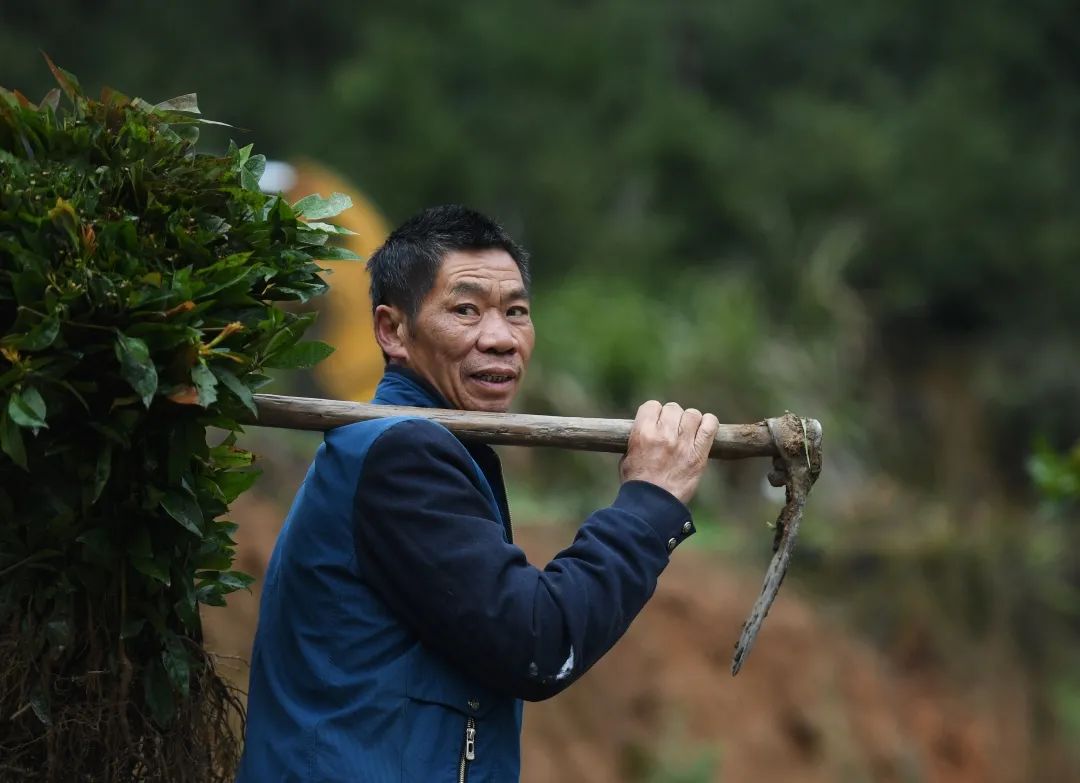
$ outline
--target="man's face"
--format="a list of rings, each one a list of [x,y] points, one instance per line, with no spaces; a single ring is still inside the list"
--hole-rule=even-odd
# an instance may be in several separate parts
[[[403,343],[407,353],[406,364],[434,385],[454,407],[464,410],[506,412],[519,388],[536,339],[528,299],[518,266],[511,256],[500,248],[475,251],[452,251],[444,257],[432,289],[425,298],[415,319],[406,328]]]

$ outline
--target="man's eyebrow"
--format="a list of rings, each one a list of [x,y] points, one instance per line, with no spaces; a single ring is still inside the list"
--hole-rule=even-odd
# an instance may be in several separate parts
[[[467,295],[481,296],[486,295],[488,291],[487,287],[474,282],[462,281],[455,284],[450,291],[451,296],[469,296]]]
[[[488,286],[469,281],[461,281],[454,284],[450,290],[451,297],[462,296],[486,296],[489,292]],[[506,298],[511,299],[518,299],[529,300],[529,294],[524,288],[518,287],[511,290],[506,293]]]

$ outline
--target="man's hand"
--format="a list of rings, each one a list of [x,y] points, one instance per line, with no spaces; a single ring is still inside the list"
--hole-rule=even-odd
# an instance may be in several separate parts
[[[704,414],[693,408],[684,409],[674,402],[662,405],[653,399],[639,406],[630,436],[627,452],[620,464],[622,481],[640,480],[652,483],[666,490],[684,503],[688,503],[695,493],[708,458],[710,448],[719,427],[718,419],[712,414]]]

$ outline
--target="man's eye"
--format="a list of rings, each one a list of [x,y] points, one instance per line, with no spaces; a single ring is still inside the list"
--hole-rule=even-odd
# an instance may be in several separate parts
[[[473,315],[478,312],[475,306],[471,304],[463,304],[455,307],[455,313],[461,315]]]
[[[518,317],[529,316],[529,311],[527,307],[521,306],[517,306],[510,308],[507,312],[508,317]]]

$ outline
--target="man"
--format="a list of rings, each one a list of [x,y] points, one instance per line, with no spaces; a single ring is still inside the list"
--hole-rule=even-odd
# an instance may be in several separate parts
[[[571,546],[538,571],[512,543],[513,533],[498,458],[488,446],[463,443],[441,426],[418,418],[395,418],[340,427],[328,433],[299,492],[275,547],[265,581],[251,671],[247,741],[239,780],[243,783],[278,781],[416,781],[420,783],[517,781],[522,701],[553,697],[580,677],[618,640],[651,595],[673,549],[695,530],[686,504],[695,491],[719,423],[713,415],[650,400],[639,408],[621,471],[623,482],[615,502],[586,519]],[[388,363],[375,403],[506,412],[520,386],[534,345],[527,256],[496,223],[461,206],[429,208],[394,231],[369,262],[375,335]]]

